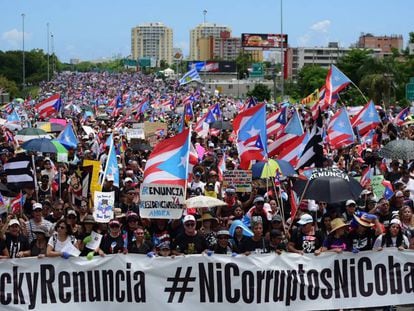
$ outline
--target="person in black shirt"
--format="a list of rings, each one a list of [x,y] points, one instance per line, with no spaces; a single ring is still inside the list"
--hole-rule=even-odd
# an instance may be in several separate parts
[[[234,250],[233,246],[229,240],[230,238],[230,234],[228,230],[219,230],[217,233],[217,242],[212,249],[216,254],[233,254]]]
[[[252,228],[253,232],[253,236],[246,239],[244,243],[240,245],[240,253],[244,253],[248,255],[252,252],[254,252],[258,254],[263,253],[269,253],[270,251],[269,245],[269,241],[264,238],[263,233],[263,226],[262,222],[258,221],[257,221],[253,218]]]
[[[173,241],[172,248],[174,255],[191,254],[201,254],[207,249],[207,245],[206,241],[203,236],[198,233],[196,229],[196,221],[193,215],[188,215],[183,218],[184,231],[176,237],[177,238]]]
[[[144,231],[143,227],[139,226],[134,232],[134,235],[135,239],[128,244],[128,252],[131,253],[142,254],[146,254],[150,253],[153,249],[152,244],[144,239]]]
[[[121,228],[120,222],[116,219],[112,219],[109,223],[109,225],[110,231],[103,237],[101,241],[100,248],[98,251],[99,255],[108,254],[124,253],[124,241],[122,236],[120,226]]]
[[[6,223],[3,227],[2,232],[2,236],[5,242],[10,258],[16,258],[23,257],[21,253],[30,249],[30,245],[28,240],[21,232],[21,226],[19,220],[12,218],[14,216],[10,214]]]
[[[288,251],[290,252],[297,253],[302,255],[305,253],[314,253],[315,255],[319,255],[323,240],[321,234],[315,230],[314,225],[314,221],[311,215],[307,214],[303,214],[297,223],[301,226],[293,231],[288,244]]]
[[[351,243],[353,252],[357,252],[361,251],[372,250],[376,237],[381,234],[381,230],[380,226],[377,226],[377,230],[374,229],[377,219],[374,215],[362,212],[357,212],[354,216],[354,218],[351,222],[351,230],[349,233],[348,237]]]

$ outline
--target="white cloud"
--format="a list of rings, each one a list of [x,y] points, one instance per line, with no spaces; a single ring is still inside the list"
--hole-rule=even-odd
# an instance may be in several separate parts
[[[19,31],[15,28],[13,30],[7,31],[2,34],[2,39],[6,41],[10,47],[11,48],[18,48],[22,46],[23,34],[23,32]],[[31,34],[25,32],[25,40],[31,38]]]
[[[331,24],[331,21],[329,20],[323,20],[313,24],[310,28],[310,29],[316,32],[318,32],[327,33]]]

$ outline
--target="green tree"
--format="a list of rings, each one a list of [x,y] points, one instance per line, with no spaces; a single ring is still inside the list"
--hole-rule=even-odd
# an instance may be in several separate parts
[[[243,79],[248,77],[249,76],[248,69],[252,63],[252,61],[251,54],[245,53],[242,50],[236,59],[236,63],[238,75],[238,79]]]
[[[369,64],[372,59],[373,61],[372,51],[367,49],[353,49],[347,53],[342,57],[338,59],[337,66],[347,77],[357,85],[358,85],[363,75],[367,74],[365,71],[361,71],[360,68],[364,65]],[[374,64],[376,63],[371,63]]]
[[[8,93],[10,94],[10,98],[13,98],[17,96],[18,92],[18,88],[15,82],[7,79],[6,77],[2,76],[0,76],[0,93],[5,92],[3,93]]]
[[[320,89],[325,83],[326,77],[328,70],[316,65],[311,65],[307,66],[304,66],[299,73],[297,86],[299,91],[302,98],[305,97],[315,91],[315,89]]]
[[[269,100],[270,100],[271,96],[271,91],[266,85],[260,84],[255,84],[255,85],[252,91],[247,92],[247,96],[252,96],[256,98],[257,98],[258,101]]]

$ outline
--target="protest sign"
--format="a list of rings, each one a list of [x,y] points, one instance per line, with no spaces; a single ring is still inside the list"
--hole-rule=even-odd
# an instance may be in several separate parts
[[[114,216],[114,211],[113,211],[115,199],[115,194],[112,190],[112,192],[105,192],[95,191],[94,194],[94,209],[93,216],[98,223],[108,223]]]
[[[182,216],[183,206],[185,199],[185,192],[183,187],[175,185],[155,184],[142,184],[140,190],[140,216],[144,218],[178,219]]]
[[[250,192],[252,189],[252,172],[248,170],[226,170],[223,174],[223,187],[226,188],[230,186],[234,186],[236,188],[236,192]]]

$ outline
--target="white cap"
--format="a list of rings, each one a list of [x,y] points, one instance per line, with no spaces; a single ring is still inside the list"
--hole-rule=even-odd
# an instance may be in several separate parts
[[[311,215],[307,214],[303,214],[300,218],[298,222],[297,223],[301,225],[306,225],[304,224],[312,223],[313,221],[313,219]]]
[[[11,227],[9,226],[16,225],[17,224],[20,228],[20,224],[18,220],[16,219],[11,219],[9,222],[8,226]]]
[[[214,143],[213,142],[209,142],[208,145],[208,147],[214,147]]]
[[[348,206],[352,204],[356,205],[356,202],[354,200],[350,199],[351,200],[347,200],[345,205]]]
[[[109,174],[106,176],[106,180],[109,181],[114,181],[114,176],[111,174]]]
[[[395,224],[399,225],[401,228],[401,221],[398,219],[395,218],[390,221],[390,225]]]
[[[126,177],[124,180],[125,184],[127,182],[133,182],[133,179],[130,177]]]
[[[32,207],[32,210],[41,209],[43,209],[43,207],[41,203],[34,203]]]
[[[183,220],[183,223],[185,223],[189,221],[194,221],[194,222],[196,221],[194,216],[192,215],[186,215]]]

